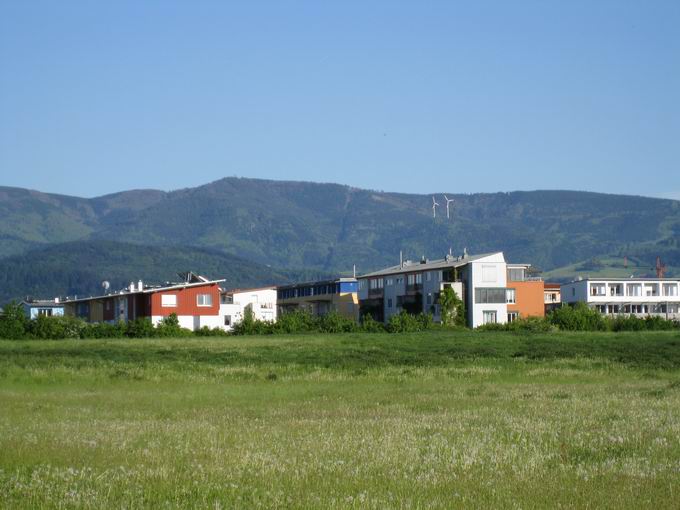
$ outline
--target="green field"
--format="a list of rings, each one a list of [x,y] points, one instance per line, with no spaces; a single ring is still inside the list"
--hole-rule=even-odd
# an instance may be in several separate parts
[[[571,507],[576,508],[678,508],[680,500],[680,333],[674,332],[522,335],[509,333],[438,331],[408,335],[338,335],[87,341],[0,341],[0,508],[491,508]]]

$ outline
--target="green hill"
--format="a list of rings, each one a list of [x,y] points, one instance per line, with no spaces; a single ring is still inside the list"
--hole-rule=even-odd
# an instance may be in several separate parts
[[[53,243],[87,239],[111,240],[146,245],[199,247],[230,254],[267,266],[310,269],[330,272],[349,271],[355,263],[360,273],[395,263],[401,250],[407,258],[443,256],[451,247],[455,253],[503,250],[511,261],[531,263],[547,272],[597,258],[637,257],[643,266],[653,266],[657,254],[669,265],[669,275],[677,274],[680,267],[680,201],[572,191],[540,191],[482,194],[446,194],[455,199],[452,218],[447,220],[444,206],[439,208],[436,220],[432,218],[431,196],[380,192],[330,184],[227,178],[199,187],[174,191],[136,190],[90,199],[52,195],[13,188],[0,188],[0,257],[17,254]],[[444,203],[442,190],[438,195],[440,204]]]
[[[102,293],[101,282],[105,280],[110,281],[112,289],[119,289],[140,278],[149,283],[162,283],[168,281],[177,281],[177,272],[190,270],[211,278],[227,280],[222,285],[227,288],[244,287],[286,283],[292,281],[323,276],[312,272],[292,271],[280,271],[213,250],[187,247],[144,246],[135,244],[96,240],[62,243],[0,260],[0,303],[29,296],[38,297],[98,295]]]

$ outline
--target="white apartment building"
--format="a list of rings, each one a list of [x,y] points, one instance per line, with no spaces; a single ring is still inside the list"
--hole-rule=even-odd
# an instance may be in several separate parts
[[[468,325],[474,327],[489,323],[507,323],[507,265],[502,252],[479,255],[448,256],[444,259],[429,261],[425,259],[419,262],[405,261],[398,265],[357,277],[359,284],[359,300],[362,314],[369,313],[377,320],[387,322],[391,316],[405,310],[410,313],[431,313],[435,322],[439,322],[441,318],[438,301],[440,292],[447,286],[451,286],[458,296],[465,301]]]
[[[235,289],[222,292],[220,298],[220,315],[222,319],[221,327],[227,331],[231,331],[235,325],[241,322],[247,309],[252,310],[254,319],[264,321],[276,322],[277,314],[277,288],[273,286],[268,287],[249,289]]]
[[[576,280],[561,286],[561,299],[563,303],[585,302],[591,307],[604,314],[630,314],[638,316],[656,315],[671,319],[680,320],[680,279],[662,278],[614,278],[596,279],[589,278]]]

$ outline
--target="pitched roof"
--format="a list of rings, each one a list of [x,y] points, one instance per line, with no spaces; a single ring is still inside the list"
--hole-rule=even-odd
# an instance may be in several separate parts
[[[225,281],[225,279],[215,280],[206,280],[207,281],[202,281],[187,283],[174,283],[169,285],[153,287],[146,287],[140,291],[136,286],[134,290],[124,289],[120,291],[98,296],[90,296],[85,298],[71,299],[66,299],[61,302],[64,303],[69,303],[80,302],[99,299],[110,298],[123,295],[149,294],[152,293],[184,288],[196,287],[212,285],[221,283]]]

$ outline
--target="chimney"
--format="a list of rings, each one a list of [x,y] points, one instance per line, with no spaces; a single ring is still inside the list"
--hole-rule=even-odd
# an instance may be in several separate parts
[[[143,286],[143,281],[140,279],[138,282],[138,291],[143,291],[144,287]]]
[[[135,290],[135,286],[133,282],[130,282],[129,286],[128,288],[129,292],[134,292]]]
[[[55,297],[54,300],[55,303],[59,303],[60,302],[60,298],[59,297]]]

